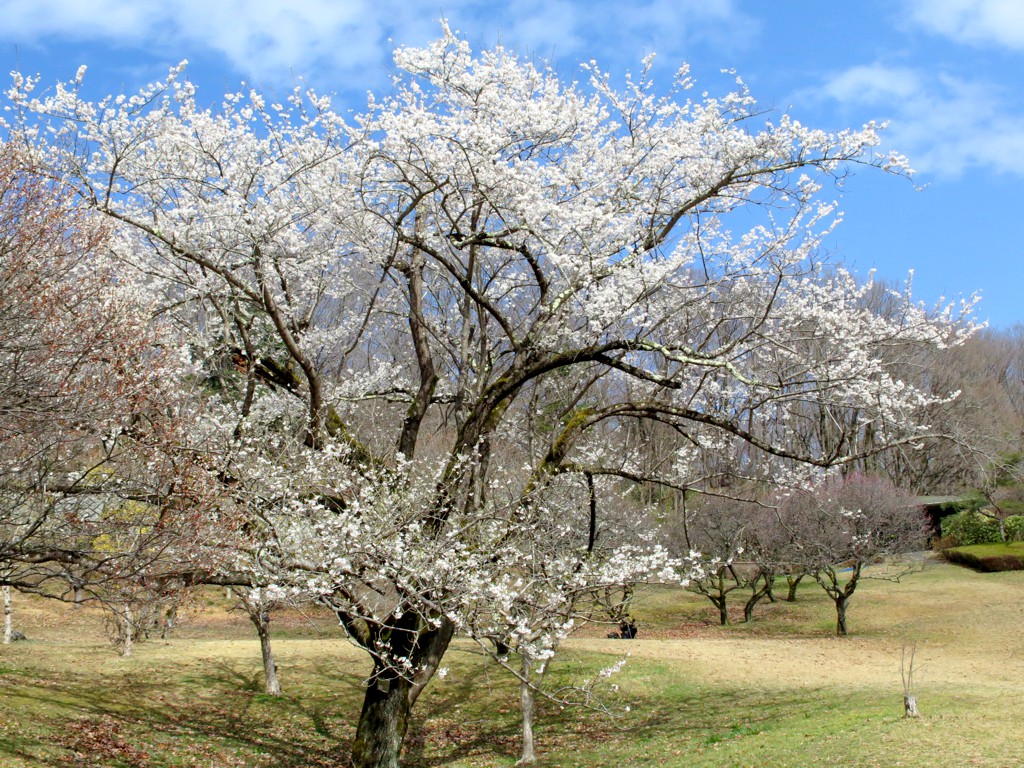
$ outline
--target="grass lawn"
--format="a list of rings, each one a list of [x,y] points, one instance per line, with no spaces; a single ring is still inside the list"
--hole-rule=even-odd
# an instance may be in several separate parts
[[[868,580],[858,590],[849,609],[851,637],[836,638],[831,604],[814,582],[801,585],[798,603],[759,604],[753,624],[717,627],[711,604],[680,590],[657,589],[640,595],[634,611],[642,632],[636,641],[606,640],[604,627],[589,627],[570,641],[552,668],[552,683],[570,685],[630,653],[626,666],[614,680],[621,688],[604,700],[608,714],[542,704],[536,733],[542,766],[1024,766],[1024,747],[1018,734],[1024,711],[1018,689],[1024,655],[1024,572],[983,574],[939,562],[897,584]],[[344,766],[360,703],[366,659],[345,642],[329,616],[288,614],[275,618],[275,643],[284,695],[276,699],[263,694],[256,634],[241,616],[227,613],[213,594],[209,604],[194,612],[172,640],[140,643],[132,659],[119,658],[105,639],[95,611],[16,596],[17,623],[30,640],[0,647],[0,767],[51,766],[153,768],[158,766],[255,767]],[[513,765],[518,749],[517,691],[513,681],[459,640],[446,660],[451,674],[433,683],[418,703],[405,762],[411,768]],[[907,641],[917,642],[919,720],[903,720],[899,667],[901,650]]]

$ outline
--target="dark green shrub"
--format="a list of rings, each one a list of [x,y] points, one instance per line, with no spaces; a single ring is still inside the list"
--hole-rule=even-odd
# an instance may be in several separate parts
[[[1000,531],[998,523],[994,520],[972,511],[964,511],[943,519],[942,524],[943,538],[951,541],[956,546],[968,546],[978,544],[996,543],[1000,541]]]

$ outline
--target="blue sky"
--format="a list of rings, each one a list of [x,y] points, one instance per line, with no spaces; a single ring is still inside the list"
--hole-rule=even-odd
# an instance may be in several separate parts
[[[578,61],[595,59],[611,73],[637,68],[641,56],[655,51],[658,71],[668,80],[681,62],[688,61],[701,89],[720,95],[730,83],[720,70],[735,69],[762,105],[790,113],[816,127],[838,129],[877,119],[891,122],[882,149],[897,148],[919,172],[913,183],[862,171],[846,182],[840,202],[847,218],[828,244],[835,256],[862,273],[875,267],[883,278],[902,281],[913,268],[915,294],[928,303],[982,292],[978,315],[1000,329],[1024,322],[1024,237],[1016,231],[1022,219],[1024,172],[1024,3],[1019,0],[862,0],[856,4],[807,0],[611,0],[521,0],[503,5],[477,0],[447,0],[423,3],[377,0],[0,0],[0,67],[43,76],[44,83],[71,78],[80,64],[89,65],[86,86],[92,94],[126,91],[163,76],[168,66],[188,58],[190,78],[211,105],[243,80],[271,91],[289,89],[297,76],[321,92],[336,92],[338,104],[360,109],[367,90],[387,90],[394,45],[424,43],[440,34],[437,19],[443,15],[477,47],[501,43],[549,61],[568,79],[578,76]]]

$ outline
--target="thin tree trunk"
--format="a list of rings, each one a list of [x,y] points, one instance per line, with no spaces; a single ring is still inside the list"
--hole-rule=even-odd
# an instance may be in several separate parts
[[[719,610],[720,625],[724,626],[728,624],[727,601],[727,596],[728,592],[725,588],[725,574],[726,568],[721,568],[716,576],[717,582],[718,597],[708,595],[713,603]]]
[[[833,566],[828,566],[814,574],[815,579],[833,601],[835,605],[837,617],[836,636],[846,636],[848,632],[847,627],[847,609],[850,601],[859,583],[859,579],[864,565],[862,561],[853,561],[849,579],[844,586],[841,582]]]
[[[724,626],[728,624],[727,599],[725,594],[724,594],[717,598],[712,598],[712,602],[719,610],[720,625]]]
[[[270,637],[270,622],[269,611],[257,606],[255,610],[250,611],[250,617],[256,627],[260,642],[265,680],[265,693],[276,696],[281,694],[281,687],[277,677],[277,666],[274,660]]]
[[[12,642],[13,632],[11,594],[11,589],[9,585],[3,585],[4,611],[4,619],[3,644],[9,644]]]
[[[161,632],[161,639],[169,639],[174,628],[176,619],[177,606],[173,606],[164,613],[164,623]]]
[[[132,657],[134,640],[134,618],[132,609],[130,603],[124,603],[120,619],[122,634],[122,657]]]
[[[907,657],[908,646],[905,644],[902,650],[900,668],[902,682],[904,690],[904,703],[905,717],[916,718],[920,716],[917,706],[916,696],[914,692],[914,678],[916,670],[915,664],[916,650],[916,643],[912,643],[909,649],[909,665]]]
[[[534,669],[532,660],[527,654],[523,654],[521,661],[520,697],[522,722],[522,745],[521,756],[515,765],[519,766],[535,764],[536,760],[535,743],[533,728],[536,696],[536,689],[541,683],[547,670],[550,659],[545,659]]]
[[[763,583],[760,588],[754,585],[751,596],[746,602],[744,608],[744,622],[749,623],[752,619],[752,613],[757,603],[766,596],[770,596],[774,580],[773,576],[765,574]]]
[[[69,585],[72,589],[73,593],[73,607],[78,608],[85,602],[85,594],[83,580],[73,573],[69,577]]]
[[[520,703],[521,707],[522,733],[521,756],[515,765],[528,765],[536,762],[533,728],[535,696],[535,691],[530,682],[531,669],[532,665],[528,654],[523,653],[521,659]]]
[[[849,597],[845,595],[841,595],[835,599],[837,618],[836,632],[837,636],[845,636],[848,634],[847,623],[847,609]]]
[[[905,717],[912,718],[921,717],[917,706],[916,695],[909,694],[904,696]]]

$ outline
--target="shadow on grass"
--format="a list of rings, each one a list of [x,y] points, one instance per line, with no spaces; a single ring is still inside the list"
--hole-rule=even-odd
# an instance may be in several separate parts
[[[491,766],[497,761],[512,761],[519,745],[519,719],[513,696],[514,686],[508,681],[490,688],[481,688],[479,675],[467,674],[463,671],[456,681],[447,681],[427,691],[414,710],[403,756],[403,764],[409,768],[436,768],[472,758],[487,758]],[[494,697],[496,687],[499,695]]]
[[[33,723],[17,740],[0,739],[0,766],[19,761],[32,766],[62,767],[143,768],[190,766],[301,768],[350,766],[349,751],[364,688],[354,663],[325,668],[322,661],[290,665],[281,677],[286,692],[278,698],[262,693],[262,676],[245,663],[208,660],[185,669],[144,669],[116,675],[58,673],[5,679],[5,710],[33,714]],[[612,765],[621,759],[650,765],[648,750],[668,743],[688,752],[772,730],[780,719],[810,717],[833,704],[811,689],[803,693],[744,690],[707,692],[695,686],[672,681],[669,669],[652,671],[658,686],[610,703],[620,715],[603,714],[539,701],[536,725],[539,753],[551,756],[540,765]],[[457,763],[494,766],[512,764],[520,753],[520,726],[517,685],[500,675],[483,685],[481,677],[490,674],[484,666],[460,665],[457,676],[429,687],[414,711],[402,764],[408,768],[439,768]],[[565,683],[555,674],[551,683]]]
[[[153,670],[114,677],[62,675],[58,678],[14,681],[4,689],[5,708],[34,714],[18,741],[0,740],[0,766],[20,759],[30,765],[144,768],[193,765],[240,766],[273,766],[277,768],[305,768],[348,765],[349,744],[354,733],[353,711],[357,711],[362,689],[359,675],[319,671],[302,673],[302,684],[279,698],[262,693],[262,677],[249,675],[247,667],[212,661],[200,674],[183,681],[160,682]],[[50,744],[48,748],[35,749],[35,744]]]
[[[670,682],[671,673],[664,669],[658,686],[634,697],[605,700],[610,710],[604,712],[575,707],[561,707],[548,700],[539,699],[535,730],[540,766],[586,765],[597,766],[624,764],[653,765],[669,754],[657,750],[681,750],[692,755],[709,746],[754,737],[777,728],[781,719],[812,720],[823,711],[843,706],[820,691],[717,690],[711,694],[694,686]],[[469,677],[459,684],[444,683],[444,691],[419,704],[407,744],[404,764],[408,768],[438,768],[455,764],[498,766],[513,764],[521,752],[521,725],[516,685],[506,681],[484,693],[479,680]]]

